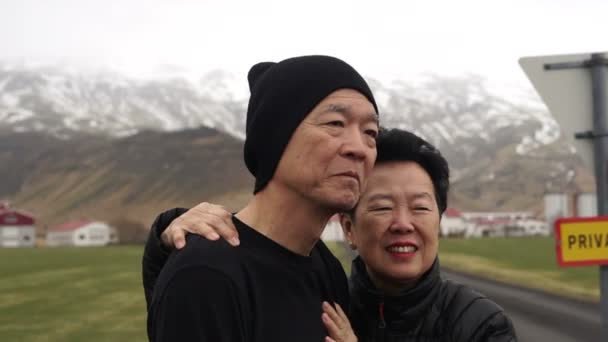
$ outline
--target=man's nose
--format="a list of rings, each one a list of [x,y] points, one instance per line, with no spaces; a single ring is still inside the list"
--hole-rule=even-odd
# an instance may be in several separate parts
[[[366,134],[359,129],[354,127],[346,130],[344,138],[345,140],[342,146],[341,153],[347,157],[359,160],[363,160],[369,157],[370,153],[375,149],[375,144],[371,145],[369,142],[370,137],[366,136]]]

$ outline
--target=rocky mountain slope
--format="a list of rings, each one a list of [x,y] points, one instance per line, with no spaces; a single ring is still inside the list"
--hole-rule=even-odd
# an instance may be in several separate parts
[[[0,198],[7,198],[37,214],[49,223],[77,216],[122,217],[148,223],[156,211],[177,205],[190,205],[203,199],[216,200],[240,206],[249,195],[252,182],[242,163],[242,146],[247,98],[245,94],[246,82],[225,71],[213,71],[194,82],[179,78],[133,79],[110,72],[83,72],[54,67],[0,64]],[[439,147],[449,161],[452,169],[452,204],[464,210],[542,210],[542,194],[547,191],[589,191],[593,189],[593,179],[572,148],[560,135],[558,126],[534,95],[524,91],[492,88],[479,76],[443,77],[428,75],[418,79],[384,83],[368,78],[379,104],[382,125],[414,130]]]

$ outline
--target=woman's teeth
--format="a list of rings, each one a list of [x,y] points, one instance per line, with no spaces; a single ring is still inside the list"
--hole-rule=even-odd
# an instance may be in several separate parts
[[[405,253],[409,253],[414,252],[418,249],[414,246],[393,246],[388,248],[389,252]]]

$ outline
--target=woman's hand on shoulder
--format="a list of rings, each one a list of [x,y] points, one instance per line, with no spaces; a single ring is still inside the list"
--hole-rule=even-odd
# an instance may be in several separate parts
[[[205,202],[202,202],[189,210],[171,222],[170,224],[161,235],[161,240],[164,245],[170,248],[180,249],[184,247],[186,242],[185,237],[187,233],[200,235],[209,240],[217,240],[221,237],[228,241],[231,245],[235,246],[239,245],[238,233],[232,221],[232,214],[222,206]]]

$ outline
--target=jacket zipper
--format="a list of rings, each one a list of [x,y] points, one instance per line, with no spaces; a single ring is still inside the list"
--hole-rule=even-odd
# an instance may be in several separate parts
[[[385,339],[385,334],[386,322],[384,316],[384,300],[382,299],[379,303],[378,307],[379,313],[379,317],[378,332],[377,337],[378,335],[378,341],[384,341]]]
[[[382,300],[379,304],[379,324],[378,328],[383,329],[386,327],[386,323],[384,317],[384,303]]]

